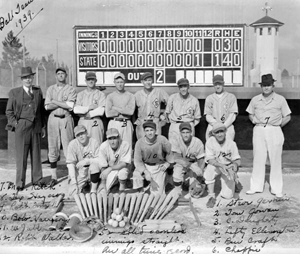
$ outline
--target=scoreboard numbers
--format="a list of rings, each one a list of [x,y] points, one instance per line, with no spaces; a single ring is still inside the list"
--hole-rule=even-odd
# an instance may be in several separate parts
[[[211,82],[203,81],[197,82],[197,76],[205,76],[205,72],[210,74],[206,76],[211,77],[214,72],[232,72],[232,80],[237,80],[233,76],[237,72],[239,77],[243,76],[244,27],[244,25],[229,25],[223,26],[219,26],[177,26],[155,27],[75,27],[76,53],[75,51],[76,63],[76,73],[84,73],[87,71],[93,71],[101,73],[101,77],[108,77],[107,73],[115,73],[120,71],[124,73],[129,83],[140,85],[140,77],[143,72],[150,71],[154,74],[154,82],[158,84],[166,85],[175,83],[177,78],[183,73],[190,76],[194,71],[195,77],[193,84],[204,85]],[[78,85],[85,85],[82,81],[78,78]],[[242,80],[236,85],[242,85]],[[102,80],[103,84],[107,80]]]

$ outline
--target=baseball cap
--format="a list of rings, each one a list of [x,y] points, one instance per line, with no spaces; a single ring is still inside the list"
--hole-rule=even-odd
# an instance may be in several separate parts
[[[113,128],[109,129],[108,129],[106,133],[106,137],[108,138],[113,137],[118,137],[119,135],[119,133],[117,129]]]
[[[224,80],[223,76],[218,74],[219,75],[215,75],[213,78],[213,82],[214,86],[216,84],[224,84]]]
[[[57,68],[55,73],[57,73],[59,71],[64,71],[62,72],[67,73],[66,69],[63,67],[59,67]]]
[[[180,132],[181,131],[185,129],[189,129],[188,130],[192,131],[192,128],[190,123],[186,122],[182,123],[179,125]]]
[[[216,122],[213,126],[212,131],[211,129],[212,133],[215,133],[220,130],[226,130],[227,129],[225,125],[221,122]]]
[[[144,80],[150,77],[153,77],[152,73],[148,72],[146,72],[141,76],[141,80]]]
[[[86,81],[88,79],[97,79],[95,72],[87,72],[85,77]]]
[[[185,78],[182,78],[178,80],[177,83],[178,86],[183,85],[189,85],[189,80]]]
[[[148,127],[153,128],[151,129],[156,129],[156,124],[152,121],[148,121],[150,120],[146,121],[143,125],[143,127],[144,129]]]
[[[76,137],[79,133],[82,133],[87,131],[85,127],[83,125],[79,125],[74,128],[74,133]]]
[[[114,79],[121,78],[124,80],[125,80],[125,75],[123,73],[119,72],[120,73],[115,74]]]

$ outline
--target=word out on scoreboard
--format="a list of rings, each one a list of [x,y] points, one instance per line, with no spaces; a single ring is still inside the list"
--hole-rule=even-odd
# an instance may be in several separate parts
[[[188,78],[191,84],[196,85],[211,85],[212,81],[212,77],[216,74],[223,74],[226,85],[242,85],[243,71],[243,56],[244,44],[243,39],[244,27],[241,25],[227,25],[225,26],[187,26],[165,27],[89,27],[75,27],[76,49],[76,68],[78,85],[85,85],[84,77],[87,71],[95,71],[99,84],[104,84],[109,85],[113,84],[113,77],[116,72],[121,72],[125,74],[126,78],[126,83],[133,85],[141,85],[140,78],[144,72],[149,71],[153,73],[154,77],[154,83],[165,86],[170,85],[175,85],[178,79],[184,77]]]

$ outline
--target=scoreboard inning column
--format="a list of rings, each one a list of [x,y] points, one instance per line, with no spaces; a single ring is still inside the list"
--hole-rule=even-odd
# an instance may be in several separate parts
[[[216,74],[224,75],[225,85],[234,85],[241,86],[243,83],[243,73],[244,27],[241,25],[228,25],[224,26],[187,26],[165,27],[115,27],[111,28],[107,27],[103,28],[99,27],[75,27],[76,53],[76,62],[77,82],[78,86],[85,86],[84,76],[87,71],[93,71],[97,74],[98,84],[113,85],[113,77],[116,72],[121,72],[125,74],[127,80],[126,83],[133,86],[141,86],[140,78],[143,73],[149,71],[153,73],[154,77],[154,83],[163,86],[171,86],[176,85],[177,80],[183,77],[188,78],[191,84],[197,86],[207,86],[212,85],[212,77]]]

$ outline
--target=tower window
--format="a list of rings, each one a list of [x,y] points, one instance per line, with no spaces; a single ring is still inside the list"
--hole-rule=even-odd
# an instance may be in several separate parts
[[[272,35],[272,32],[271,27],[268,27],[268,35]]]
[[[260,28],[260,35],[264,34],[263,33],[263,28]]]

